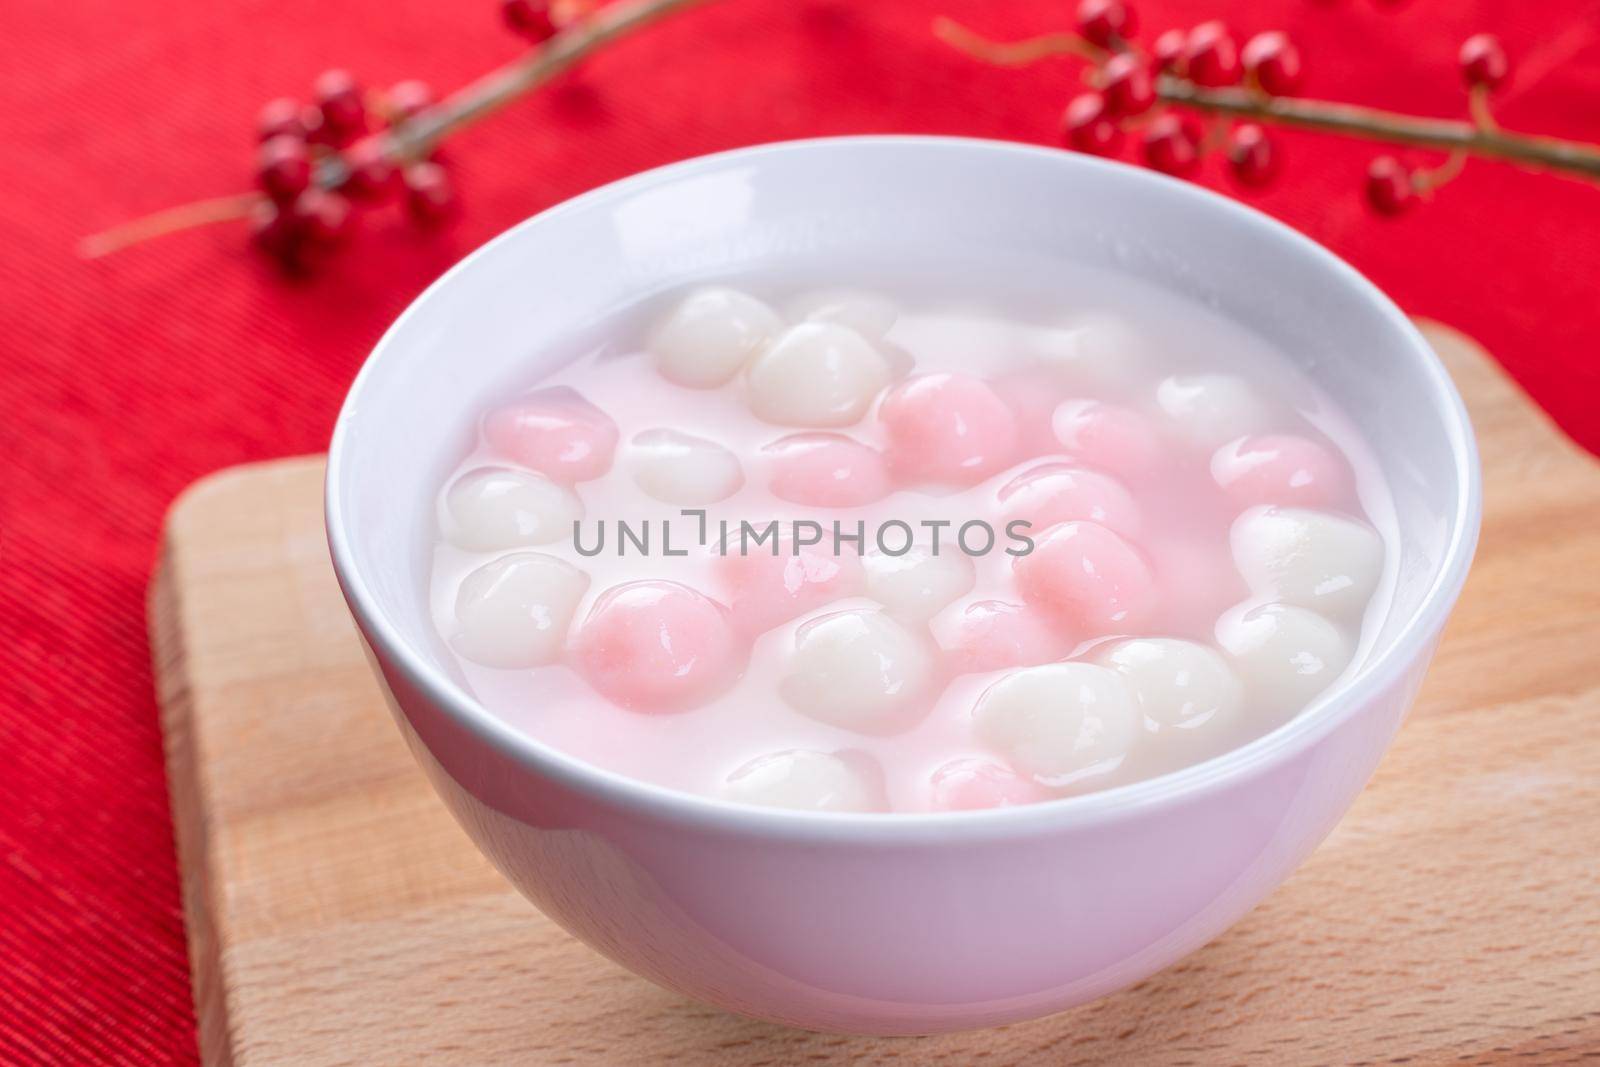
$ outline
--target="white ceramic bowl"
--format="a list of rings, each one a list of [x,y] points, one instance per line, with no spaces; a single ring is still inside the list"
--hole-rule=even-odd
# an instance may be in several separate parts
[[[1443,368],[1414,328],[1377,289],[1321,247],[1260,214],[1197,187],[1149,172],[1059,151],[959,139],[873,137],[791,143],[735,151],[652,171],[584,195],[521,224],[466,259],[421,296],[382,339],[352,387],[330,446],[326,509],[334,567],[408,742],[444,800],[486,854],[543,911],[594,948],[643,976],[732,1010],[814,1029],[914,1034],[992,1025],[1058,1011],[1142,979],[1215,937],[1278,885],[1333,827],[1373,771],[1414,696],[1469,566],[1480,517],[1477,459],[1467,415]],[[1153,780],[1034,806],[952,814],[882,815],[811,814],[741,807],[633,781],[581,763],[505,726],[468,694],[432,630],[425,602],[433,490],[466,446],[466,418],[489,384],[527,373],[529,353],[639,293],[748,270],[888,257],[935,264],[995,248],[1109,264],[1205,300],[1277,342],[1358,422],[1382,460],[1396,500],[1401,555],[1395,605],[1365,666],[1284,726],[1225,756]]]

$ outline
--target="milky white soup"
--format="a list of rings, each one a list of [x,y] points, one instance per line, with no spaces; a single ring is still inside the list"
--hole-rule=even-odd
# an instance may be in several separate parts
[[[732,281],[652,297],[573,340],[571,357],[554,375],[511,383],[476,413],[476,444],[439,488],[431,611],[468,687],[495,715],[540,741],[599,767],[658,785],[748,804],[821,811],[928,812],[1032,803],[1139,780],[1213,757],[1287,722],[1365,655],[1393,577],[1391,506],[1374,461],[1345,418],[1264,340],[1206,308],[1131,279],[1099,272],[1024,298],[908,286],[897,292]]]

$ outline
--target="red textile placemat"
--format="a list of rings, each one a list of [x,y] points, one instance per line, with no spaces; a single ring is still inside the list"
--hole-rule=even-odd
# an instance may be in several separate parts
[[[945,12],[996,36],[1020,36],[1065,24],[1067,0],[721,0],[605,52],[555,88],[452,143],[449,152],[468,214],[447,236],[416,237],[388,212],[372,217],[349,255],[312,284],[288,284],[247,253],[237,227],[179,236],[91,264],[74,257],[77,238],[131,216],[248,184],[255,111],[270,96],[303,92],[320,68],[343,64],[374,85],[419,75],[449,89],[516,52],[491,0],[143,0],[20,0],[6,9],[7,71],[0,97],[0,511],[0,1062],[193,1061],[196,1053],[180,910],[142,601],[164,508],[182,487],[207,471],[248,460],[322,449],[343,391],[380,330],[441,270],[496,232],[555,201],[634,171],[707,151],[792,137],[859,132],[938,132],[1051,142],[1073,69],[1059,60],[1023,72],[985,68],[947,50],[929,35],[931,16]],[[1600,446],[1600,320],[1593,309],[1600,254],[1600,188],[1479,163],[1424,210],[1392,224],[1369,217],[1358,192],[1371,147],[1305,134],[1283,138],[1289,162],[1278,186],[1248,200],[1336,248],[1412,311],[1449,321],[1482,341],[1576,438]],[[1141,14],[1154,29],[1228,15],[1240,30],[1290,29],[1307,55],[1309,93],[1453,117],[1462,105],[1454,58],[1460,40],[1481,28],[1500,32],[1518,69],[1500,114],[1511,126],[1600,140],[1600,3],[1414,0],[1397,8],[1370,0],[1147,0]],[[1214,162],[1203,180],[1228,188]]]

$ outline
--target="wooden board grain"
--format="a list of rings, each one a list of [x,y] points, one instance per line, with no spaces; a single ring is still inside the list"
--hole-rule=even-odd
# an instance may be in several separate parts
[[[1112,1062],[1160,1063],[1575,1062],[1600,1056],[1600,464],[1562,439],[1471,342],[1441,328],[1429,328],[1471,406],[1484,454],[1487,506],[1479,559],[1414,714],[1350,816],[1291,880],[1223,938],[1135,988],[1070,1013],[988,1032],[921,1039],[861,1039],[783,1030],[692,1003],[632,976],[573,941],[507,887],[436,801],[389,720],[333,581],[321,528],[319,457],[223,471],[192,488],[172,510],[150,609],[204,1057],[211,1064],[783,1063],[836,1060],[938,1064]]]

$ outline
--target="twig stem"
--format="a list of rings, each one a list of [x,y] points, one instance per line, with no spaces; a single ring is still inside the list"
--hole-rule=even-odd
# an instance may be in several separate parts
[[[556,36],[536,51],[489,72],[384,137],[386,146],[400,155],[421,155],[448,135],[489,116],[564,71],[578,61],[613,40],[644,27],[672,13],[706,0],[626,0],[601,8]]]
[[[92,259],[107,255],[122,248],[166,234],[246,217],[263,198],[259,193],[243,193],[180,205],[141,217],[81,240],[77,249],[82,257]]]
[[[1236,89],[1201,89],[1183,80],[1164,75],[1157,83],[1157,97],[1170,103],[1292,127],[1320,130],[1365,139],[1452,151],[1461,150],[1475,156],[1512,161],[1538,169],[1561,171],[1600,180],[1600,146],[1543,136],[1513,133],[1497,127],[1480,128],[1469,122],[1433,119],[1353,105],[1294,97],[1266,97]]]
[[[933,34],[953,47],[993,65],[1008,67],[1022,67],[1052,56],[1065,55],[1091,60],[1099,59],[1105,53],[1075,34],[1063,32],[1048,34],[1013,43],[993,42],[947,17],[939,16],[934,19]]]

